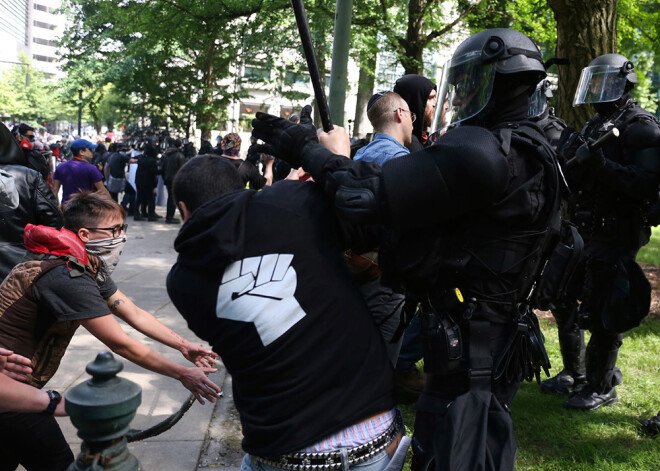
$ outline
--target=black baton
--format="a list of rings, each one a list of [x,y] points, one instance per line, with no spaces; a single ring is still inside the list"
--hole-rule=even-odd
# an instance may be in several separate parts
[[[303,4],[303,0],[291,0],[303,48],[304,53],[311,79],[323,129],[326,132],[333,130],[333,126],[324,89],[322,85],[320,74],[313,47],[308,23]]]
[[[611,141],[619,137],[620,133],[619,128],[613,127],[612,129],[595,141],[591,143],[586,143],[590,151],[595,151],[599,149]],[[567,168],[573,167],[577,163],[577,157],[574,157],[565,164]]]

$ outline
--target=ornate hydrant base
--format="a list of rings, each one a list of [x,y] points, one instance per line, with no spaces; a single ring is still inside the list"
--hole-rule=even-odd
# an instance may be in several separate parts
[[[81,452],[74,463],[69,467],[67,471],[144,471],[138,460],[128,450],[126,437],[123,437],[114,443],[94,443],[88,444],[84,441],[81,447]]]

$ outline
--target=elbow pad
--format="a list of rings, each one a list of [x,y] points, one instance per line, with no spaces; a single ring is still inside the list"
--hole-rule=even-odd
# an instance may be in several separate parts
[[[339,216],[343,219],[350,222],[364,224],[374,224],[380,222],[380,207],[381,185],[379,172],[375,172],[371,174],[365,174],[361,172],[356,173],[350,169],[343,169],[333,173],[333,178],[337,187],[334,199],[334,206]]]

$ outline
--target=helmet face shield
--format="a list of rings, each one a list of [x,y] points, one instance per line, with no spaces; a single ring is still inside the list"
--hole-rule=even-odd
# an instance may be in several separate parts
[[[439,106],[436,107],[436,116],[434,120],[434,129],[452,123],[457,123],[473,117],[481,111],[490,100],[495,76],[495,67],[493,63],[484,64],[481,58],[481,51],[473,51],[458,57],[455,57],[448,61],[443,68],[443,73],[438,95]]]
[[[550,82],[547,80],[542,80],[537,86],[537,87],[531,96],[529,101],[528,116],[530,118],[535,118],[543,114],[548,107],[548,98],[552,97],[552,93],[550,89]]]
[[[582,104],[612,102],[617,100],[622,97],[625,90],[627,73],[622,71],[621,67],[617,67],[609,65],[597,65],[585,67],[582,71],[577,89],[574,97],[573,106],[578,106]]]

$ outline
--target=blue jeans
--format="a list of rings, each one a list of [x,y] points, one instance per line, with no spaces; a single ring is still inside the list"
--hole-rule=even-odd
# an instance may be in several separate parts
[[[381,471],[389,464],[390,459],[386,451],[382,451],[370,459],[357,465],[349,467],[347,464],[347,455],[342,460],[342,466],[341,471],[369,471]],[[259,462],[248,454],[246,454],[241,465],[240,471],[283,471],[279,468],[275,467]],[[341,450],[349,450],[345,448]]]

